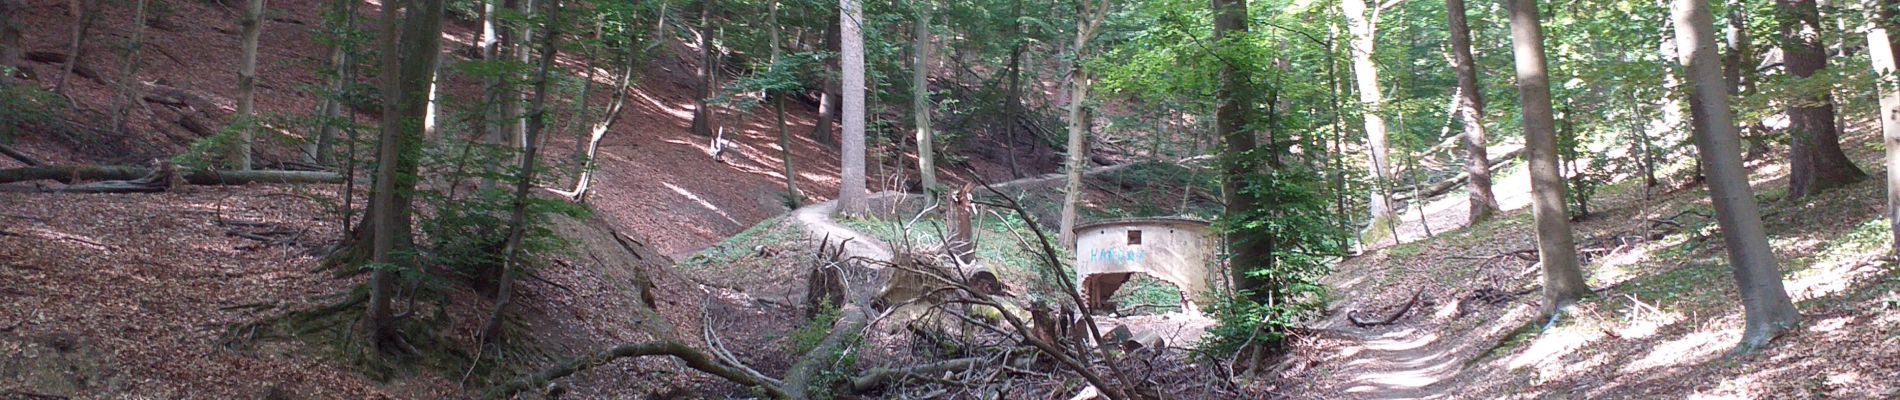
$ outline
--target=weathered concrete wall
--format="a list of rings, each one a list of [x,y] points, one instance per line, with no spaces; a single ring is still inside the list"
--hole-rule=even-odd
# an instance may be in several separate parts
[[[1196,220],[1163,218],[1145,218],[1094,222],[1077,227],[1077,282],[1081,283],[1084,294],[1097,305],[1128,280],[1129,273],[1144,273],[1176,285],[1190,305],[1204,307],[1212,303],[1211,291],[1219,276],[1210,274],[1209,267],[1214,256],[1216,240],[1206,222]]]

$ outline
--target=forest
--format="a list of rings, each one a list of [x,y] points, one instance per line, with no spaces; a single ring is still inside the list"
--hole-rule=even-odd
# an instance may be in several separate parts
[[[1900,37],[1900,0],[1776,0],[1253,0],[0,0],[0,399],[181,398],[1101,399],[1900,398]]]

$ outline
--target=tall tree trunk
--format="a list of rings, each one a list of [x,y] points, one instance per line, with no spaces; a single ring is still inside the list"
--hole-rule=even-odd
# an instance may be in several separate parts
[[[1800,316],[1784,290],[1777,264],[1766,237],[1749,181],[1741,161],[1739,139],[1728,102],[1727,90],[1716,52],[1713,19],[1706,0],[1674,0],[1672,10],[1683,64],[1692,87],[1690,105],[1697,148],[1708,176],[1708,187],[1745,310],[1745,327],[1741,347],[1744,352],[1764,345],[1782,332],[1799,323]]]
[[[1067,112],[1068,116],[1068,135],[1065,168],[1066,173],[1064,199],[1059,217],[1059,240],[1064,247],[1073,249],[1077,237],[1073,231],[1077,222],[1078,206],[1083,190],[1083,170],[1086,166],[1088,138],[1090,133],[1088,116],[1084,106],[1091,80],[1083,66],[1084,51],[1104,17],[1109,6],[1108,0],[1079,0],[1077,6],[1076,33],[1070,51]]]
[[[493,116],[486,111],[477,117],[484,132],[484,144],[491,149],[502,148],[506,136],[504,127],[510,120],[508,111],[501,103],[508,102],[505,98],[511,76],[489,76],[484,78],[482,106],[484,110],[493,110]],[[504,4],[496,4],[504,0],[483,0],[482,35],[479,44],[482,59],[485,63],[495,66],[504,61],[503,51],[513,48],[506,28],[501,22],[498,12],[502,9],[513,9],[515,0],[509,0]],[[495,176],[498,169],[495,162],[483,163],[483,174],[478,187],[483,190],[489,190],[497,187]]]
[[[698,86],[694,102],[695,106],[691,124],[691,133],[705,137],[712,137],[714,133],[713,118],[708,102],[713,95],[714,78],[717,73],[714,61],[715,57],[711,17],[714,0],[704,0],[700,12],[700,22],[698,30],[701,63],[697,70]]]
[[[1790,121],[1789,132],[1792,139],[1789,198],[1798,198],[1848,184],[1863,178],[1866,174],[1849,160],[1840,147],[1833,100],[1830,94],[1824,92],[1791,100],[1788,104],[1787,113]],[[1820,37],[1823,28],[1814,0],[1776,0],[1776,6],[1781,19],[1780,32],[1787,70],[1794,77],[1807,78],[1826,68],[1827,58]]]
[[[1380,230],[1386,230],[1396,235],[1397,211],[1392,207],[1389,194],[1391,179],[1391,171],[1388,158],[1387,127],[1382,115],[1383,97],[1379,86],[1377,66],[1373,57],[1376,27],[1365,0],[1342,0],[1340,4],[1351,36],[1349,46],[1358,93],[1363,110],[1364,127],[1367,137],[1369,178],[1373,180],[1368,205],[1373,223],[1367,228],[1367,237],[1376,237]]]
[[[21,59],[23,52],[20,23],[26,10],[25,0],[0,0],[0,86],[11,84],[14,79],[13,75],[21,65]]]
[[[1722,56],[1724,77],[1730,97],[1741,97],[1755,82],[1755,70],[1752,64],[1755,60],[1746,25],[1748,17],[1744,0],[1728,0],[1728,14],[1726,19],[1724,43],[1725,48]],[[1747,147],[1747,158],[1763,157],[1768,153],[1767,139],[1758,132],[1750,132],[1752,127],[1745,125],[1738,125],[1744,142]]]
[[[502,113],[508,124],[507,148],[515,150],[513,161],[519,163],[521,156],[518,150],[526,148],[525,138],[528,121],[524,109],[529,93],[514,89],[513,81],[520,80],[525,82],[525,77],[511,76],[506,78],[509,82],[501,93],[504,97]],[[530,65],[533,61],[533,27],[531,23],[521,23],[514,34],[503,38],[508,48],[510,48],[518,65]],[[515,10],[523,17],[530,20],[535,16],[536,0],[509,0]]]
[[[1891,231],[1895,233],[1892,245],[1893,254],[1900,255],[1900,58],[1898,54],[1894,33],[1896,15],[1900,13],[1900,1],[1890,0],[1874,0],[1870,5],[1876,9],[1873,20],[1868,23],[1868,46],[1872,67],[1878,83],[1879,113],[1886,152],[1887,180],[1887,215]]]
[[[239,124],[238,137],[229,153],[228,163],[238,170],[250,170],[252,166],[252,149],[257,118],[255,107],[255,95],[257,50],[261,29],[264,7],[264,0],[249,0],[241,22],[242,27],[241,56],[238,76],[236,113],[232,122]]]
[[[410,205],[419,159],[427,108],[427,97],[440,47],[440,27],[443,11],[443,0],[402,0],[384,3],[382,53],[401,57],[383,57],[382,78],[384,101],[377,167],[368,216],[372,226],[368,232],[372,263],[384,266],[402,264],[395,255],[406,251],[411,239]],[[386,353],[401,352],[407,347],[396,333],[391,305],[397,278],[393,268],[374,268],[371,275],[368,308],[364,322],[369,341],[376,348]]]
[[[1455,112],[1461,119],[1464,128],[1463,141],[1467,156],[1465,166],[1469,196],[1469,223],[1475,224],[1489,218],[1499,211],[1499,206],[1493,193],[1487,149],[1486,131],[1483,122],[1484,99],[1477,76],[1477,68],[1471,50],[1471,39],[1463,0],[1446,0],[1453,66],[1457,76],[1459,96]]]
[[[914,114],[920,178],[925,193],[937,189],[937,180],[934,162],[933,136],[930,123],[931,104],[929,97],[928,65],[930,57],[930,38],[931,4],[926,0],[917,5],[918,18],[915,24],[914,43],[913,47],[916,54],[912,83],[913,95],[912,109]]]
[[[775,118],[775,125],[778,135],[786,187],[786,196],[794,207],[803,201],[803,197],[797,186],[797,180],[792,149],[792,142],[787,127],[784,100],[787,94],[782,91],[767,93],[773,103]],[[772,68],[778,68],[782,51],[781,36],[782,27],[779,18],[779,13],[782,1],[774,0],[770,6],[769,14],[771,58],[770,59]]]
[[[865,157],[866,91],[861,2],[857,0],[840,0],[840,14],[842,102],[842,118],[843,131],[840,193],[838,199],[840,212],[847,215],[860,215],[868,211],[866,194]]]
[[[1221,177],[1225,214],[1230,218],[1237,218],[1254,213],[1259,201],[1253,193],[1246,191],[1244,182],[1259,173],[1257,159],[1247,156],[1256,146],[1256,137],[1247,127],[1251,121],[1252,93],[1245,70],[1233,64],[1223,63],[1219,75],[1218,104],[1215,115],[1215,127],[1225,146],[1222,162]],[[1271,255],[1271,241],[1254,231],[1242,230],[1234,233],[1230,240],[1229,274],[1236,291],[1247,293],[1249,298],[1264,304],[1272,287],[1266,278],[1250,273],[1266,265]],[[1212,7],[1215,41],[1222,49],[1236,45],[1228,39],[1246,37],[1249,31],[1247,0],[1213,0]]]
[[[146,23],[144,23],[147,7],[147,0],[137,0],[135,4],[134,27],[123,58],[122,70],[116,83],[117,87],[118,97],[113,105],[111,126],[116,136],[124,134],[126,129],[125,125],[132,106],[140,100],[135,86],[128,83],[135,79],[141,64],[138,59],[142,49],[142,38]]]
[[[68,48],[69,55],[55,84],[54,93],[65,95],[67,86],[68,80],[82,60],[84,53],[84,41],[91,27],[98,18],[100,0],[68,0],[69,14],[73,18],[72,35]]]
[[[1021,14],[1022,0],[1013,0],[1011,8],[1011,21],[1009,31],[1009,36],[1013,42],[1007,67],[1008,85],[1002,121],[1008,143],[1005,147],[1007,161],[1012,178],[1020,178],[1022,174],[1017,158],[1017,147],[1021,142],[1017,135],[1021,105],[1021,61],[1025,40],[1021,37]]]
[[[840,78],[835,71],[842,71],[839,57],[827,57],[826,62],[828,69],[822,74],[823,80],[817,116],[811,136],[819,143],[837,144],[832,136],[834,122],[840,112],[840,98],[842,91]],[[841,31],[839,19],[827,18],[823,41],[826,51],[835,54],[841,54]]]
[[[320,123],[319,131],[316,140],[305,147],[306,162],[318,165],[329,165],[333,159],[330,154],[339,130],[339,120],[342,116],[344,99],[350,98],[345,93],[354,81],[353,74],[354,62],[350,56],[353,49],[340,42],[332,44],[330,61],[332,72],[329,92],[322,100],[318,112]],[[361,1],[343,0],[333,1],[332,18],[342,18],[341,25],[326,25],[334,30],[331,34],[335,39],[355,30],[356,7]],[[483,20],[488,19],[486,12]]]
[[[522,256],[521,244],[525,235],[528,197],[533,186],[540,135],[546,126],[548,110],[546,103],[550,73],[557,49],[561,6],[559,0],[553,0],[547,4],[548,22],[546,31],[543,35],[541,52],[531,107],[520,165],[520,176],[516,183],[508,234],[503,246],[504,266],[498,282],[496,304],[484,331],[484,337],[491,341],[500,337],[503,316],[512,301],[512,282]]]
[[[1543,314],[1554,315],[1574,304],[1590,291],[1582,276],[1571,229],[1568,222],[1564,201],[1565,184],[1560,174],[1555,136],[1554,118],[1538,6],[1536,0],[1509,0],[1509,12],[1517,79],[1523,113],[1523,123],[1526,140],[1526,153],[1532,181],[1532,199],[1539,253],[1545,276]]]

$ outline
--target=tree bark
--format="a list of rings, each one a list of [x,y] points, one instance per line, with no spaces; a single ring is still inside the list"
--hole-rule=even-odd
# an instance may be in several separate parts
[[[55,84],[54,92],[63,95],[67,87],[68,80],[80,66],[84,53],[84,41],[91,27],[98,18],[100,0],[68,0],[69,14],[73,19],[72,34],[67,53],[69,55]]]
[[[1848,184],[1864,178],[1866,174],[1849,160],[1840,147],[1832,95],[1824,92],[1817,95],[1802,96],[1789,102],[1787,112],[1790,121],[1789,132],[1792,141],[1789,198],[1798,198]],[[1805,79],[1826,68],[1827,59],[1820,35],[1824,28],[1820,23],[1819,12],[1814,0],[1776,0],[1776,6],[1781,18],[1780,31],[1785,64],[1790,75]]]
[[[1221,179],[1226,218],[1242,219],[1258,210],[1259,200],[1255,194],[1246,190],[1245,182],[1260,173],[1258,159],[1248,155],[1256,148],[1255,134],[1247,128],[1252,119],[1250,111],[1254,101],[1245,70],[1231,63],[1221,63],[1215,122],[1215,127],[1225,146],[1222,158]],[[1253,230],[1241,230],[1231,234],[1229,247],[1232,254],[1228,268],[1235,290],[1262,304],[1272,297],[1266,292],[1273,289],[1267,278],[1250,273],[1265,266],[1271,257],[1271,239]],[[1230,39],[1247,37],[1249,29],[1247,0],[1214,0],[1211,5],[1213,15],[1214,35],[1218,48],[1224,50],[1235,45]]]
[[[766,94],[772,98],[775,116],[775,124],[781,149],[781,156],[788,199],[792,202],[794,207],[803,201],[803,197],[797,186],[797,180],[792,149],[792,142],[787,127],[784,101],[787,94],[782,92]],[[772,68],[780,68],[779,62],[782,51],[781,34],[782,28],[779,18],[779,12],[782,5],[780,1],[774,0],[770,6],[769,15],[771,55],[770,59]]]
[[[227,161],[236,170],[250,170],[252,163],[251,149],[253,145],[256,121],[255,96],[257,49],[261,28],[264,9],[264,0],[249,0],[241,22],[242,27],[241,56],[238,75],[236,112],[232,123],[239,124],[238,137],[232,145]]]
[[[1713,19],[1706,0],[1674,0],[1672,10],[1681,57],[1692,86],[1690,105],[1697,148],[1708,176],[1708,187],[1745,310],[1745,327],[1740,350],[1748,351],[1766,344],[1782,332],[1798,324],[1800,316],[1784,290],[1777,264],[1766,237],[1749,181],[1741,161],[1739,139],[1728,102],[1727,90],[1716,52]]]
[[[1894,32],[1896,14],[1900,14],[1900,1],[1888,0],[1877,0],[1869,3],[1877,9],[1873,19],[1868,24],[1868,46],[1873,72],[1878,82],[1879,114],[1886,151],[1887,215],[1891,231],[1895,234],[1891,245],[1893,254],[1900,255],[1900,74],[1900,51],[1896,51]]]
[[[842,154],[840,193],[838,199],[840,212],[846,215],[860,215],[868,211],[866,194],[865,145],[865,99],[866,93],[862,17],[862,5],[859,0],[840,0],[841,54],[843,101],[842,124],[844,128],[841,150]]]
[[[916,5],[918,14],[915,28],[913,48],[916,54],[912,82],[913,100],[912,105],[915,123],[920,178],[923,189],[928,192],[938,188],[934,160],[933,137],[930,118],[931,106],[928,73],[928,65],[930,57],[930,25],[932,11],[930,2],[925,0]]]
[[[1004,106],[1002,123],[1008,143],[1005,147],[1007,161],[1012,178],[1021,178],[1022,174],[1017,158],[1017,147],[1021,142],[1017,135],[1018,115],[1021,108],[1021,61],[1025,40],[1021,36],[1022,0],[1013,0],[1011,8],[1011,21],[1009,31],[1009,36],[1013,42],[1007,68],[1008,89]]]
[[[1073,249],[1076,239],[1074,231],[1077,221],[1078,205],[1083,187],[1083,171],[1086,167],[1088,149],[1089,119],[1083,105],[1092,79],[1083,67],[1084,51],[1106,14],[1110,0],[1083,0],[1078,2],[1076,33],[1070,49],[1069,74],[1069,91],[1067,108],[1068,118],[1068,136],[1065,169],[1066,179],[1065,194],[1059,219],[1059,243],[1066,248]]]
[[[355,81],[353,74],[354,61],[351,57],[352,49],[341,43],[332,44],[330,62],[334,75],[330,77],[330,93],[326,94],[318,111],[320,126],[316,141],[306,146],[306,162],[318,165],[330,165],[333,159],[330,155],[338,132],[345,100],[351,97],[346,93]],[[338,0],[333,2],[333,18],[343,18],[342,24],[331,28],[340,30],[332,37],[339,37],[355,30],[356,6],[362,2],[349,0]],[[484,17],[485,23],[488,18],[486,11]]]
[[[1340,4],[1351,36],[1349,46],[1358,93],[1363,109],[1362,113],[1367,139],[1369,177],[1373,183],[1368,205],[1373,223],[1367,228],[1367,236],[1372,237],[1379,229],[1394,230],[1397,218],[1396,209],[1391,205],[1389,195],[1391,176],[1388,156],[1387,127],[1382,114],[1383,97],[1379,86],[1377,66],[1373,56],[1375,44],[1376,21],[1368,14],[1367,2],[1363,0],[1342,0]]]
[[[1463,0],[1446,0],[1453,66],[1457,76],[1459,96],[1455,113],[1461,118],[1464,130],[1463,141],[1467,156],[1465,167],[1469,197],[1469,223],[1475,224],[1491,217],[1500,210],[1493,191],[1487,148],[1486,132],[1483,123],[1484,100],[1477,76],[1477,67],[1471,51],[1471,38]]]
[[[819,143],[837,144],[832,136],[834,122],[841,110],[839,105],[842,92],[840,77],[832,71],[842,71],[839,58],[842,53],[841,44],[841,27],[839,20],[827,18],[824,40],[825,50],[839,57],[827,57],[826,63],[829,68],[822,74],[823,80],[817,116],[811,136]]]
[[[503,269],[499,277],[495,307],[484,331],[484,337],[491,341],[500,338],[503,317],[512,301],[512,279],[521,261],[521,244],[526,232],[527,203],[534,181],[540,134],[545,129],[548,112],[546,102],[550,77],[557,48],[561,6],[559,0],[548,3],[548,24],[542,38],[541,59],[538,68],[533,97],[531,101],[532,113],[529,117],[520,165],[520,176],[516,183],[508,233],[503,248]]]
[[[382,53],[403,56],[383,58],[382,82],[385,98],[378,151],[378,163],[368,216],[372,226],[367,232],[372,262],[383,267],[374,269],[370,279],[370,294],[364,324],[370,343],[385,354],[403,352],[407,346],[395,332],[391,305],[397,278],[394,269],[387,267],[398,263],[395,254],[411,243],[410,199],[415,185],[427,105],[427,97],[440,47],[440,27],[443,11],[443,0],[404,0],[384,3]]]
[[[144,23],[147,7],[147,0],[137,0],[135,4],[134,19],[136,25],[132,27],[132,33],[124,54],[121,72],[116,82],[118,96],[113,106],[110,125],[115,135],[123,135],[126,130],[126,123],[132,106],[140,101],[134,85],[129,83],[136,77],[141,64],[138,60],[143,45],[142,39],[146,24]]]
[[[695,106],[691,124],[691,133],[704,137],[714,136],[713,117],[708,102],[713,95],[714,77],[717,73],[714,63],[715,56],[711,18],[714,0],[703,0],[701,7],[698,31],[701,62],[697,70],[698,86],[694,104]]]
[[[1559,171],[1552,104],[1538,6],[1536,0],[1510,0],[1508,4],[1517,79],[1523,116],[1527,158],[1532,182],[1532,202],[1540,260],[1545,274],[1543,314],[1552,315],[1562,312],[1591,291],[1582,276],[1571,229],[1569,225],[1564,202],[1565,183]]]

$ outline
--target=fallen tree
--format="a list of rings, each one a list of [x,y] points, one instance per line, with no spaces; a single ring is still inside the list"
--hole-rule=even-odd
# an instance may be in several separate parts
[[[1414,194],[1422,198],[1431,198],[1447,193],[1458,187],[1462,186],[1469,178],[1469,173],[1461,172],[1451,177],[1435,182],[1419,184],[1411,187],[1398,188],[1391,194],[1394,201],[1407,201],[1414,199]],[[1502,169],[1508,163],[1502,162],[1518,157],[1524,149],[1519,147],[1490,158],[1491,163],[1490,167],[1492,172]]]
[[[107,193],[164,191],[175,178],[186,184],[199,185],[243,185],[257,183],[312,184],[343,183],[343,175],[330,172],[314,171],[259,170],[239,171],[199,170],[180,175],[173,167],[166,165],[156,168],[147,168],[122,166],[65,165],[61,166],[37,166],[0,170],[0,184],[45,180],[51,180],[69,184],[82,181],[104,181],[95,183],[52,189],[41,189],[35,191]]]

